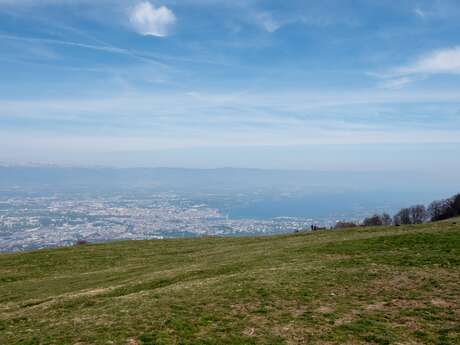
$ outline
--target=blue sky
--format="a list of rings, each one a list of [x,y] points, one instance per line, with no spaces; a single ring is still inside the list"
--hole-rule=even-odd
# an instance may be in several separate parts
[[[0,162],[38,162],[74,164],[182,166],[205,167],[236,166],[305,169],[423,169],[435,171],[444,168],[460,170],[460,117],[460,2],[456,0],[379,0],[270,1],[182,0],[173,1],[111,0],[0,0]]]

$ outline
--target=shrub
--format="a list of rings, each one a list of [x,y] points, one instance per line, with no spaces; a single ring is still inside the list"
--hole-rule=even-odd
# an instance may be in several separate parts
[[[336,229],[340,229],[347,228],[357,227],[357,224],[353,222],[349,221],[338,221],[335,226]]]
[[[365,226],[379,226],[383,225],[383,222],[381,216],[377,214],[373,215],[364,219],[362,225]]]

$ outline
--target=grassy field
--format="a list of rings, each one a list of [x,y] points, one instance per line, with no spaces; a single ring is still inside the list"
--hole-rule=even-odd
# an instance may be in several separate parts
[[[213,238],[125,242],[0,255],[0,344],[119,344],[123,345],[158,344],[460,344],[460,219],[417,226],[350,229],[259,238]]]

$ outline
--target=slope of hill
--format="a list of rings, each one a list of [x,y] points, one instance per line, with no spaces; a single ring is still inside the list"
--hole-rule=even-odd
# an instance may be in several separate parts
[[[125,242],[0,255],[0,344],[302,344],[460,344],[460,219],[417,226],[382,228],[366,228],[253,238],[210,238],[179,240]]]

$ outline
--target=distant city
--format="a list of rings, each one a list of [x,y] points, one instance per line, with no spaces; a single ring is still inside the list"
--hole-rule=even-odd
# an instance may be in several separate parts
[[[324,227],[332,227],[340,220],[358,221],[375,212],[386,212],[393,213],[401,207],[420,201],[431,201],[438,196],[434,191],[421,195],[405,187],[406,177],[393,176],[392,181],[382,174],[345,174],[239,169],[196,170],[190,169],[120,169],[0,166],[0,252],[10,252],[73,245],[79,242],[101,243],[106,241],[156,239],[207,236],[253,236],[288,233],[310,229],[312,224]],[[410,188],[424,190],[416,185],[414,181]]]
[[[250,235],[286,233],[309,227],[314,220],[290,217],[280,217],[268,220],[240,219],[230,219],[219,211],[204,204],[196,204],[173,193],[160,193],[148,199],[133,199],[120,196],[105,198],[90,198],[78,199],[54,197],[16,197],[0,200],[0,251],[13,251],[35,249],[53,246],[66,246],[75,244],[79,241],[98,242],[121,240],[159,239],[180,237],[232,235]]]

